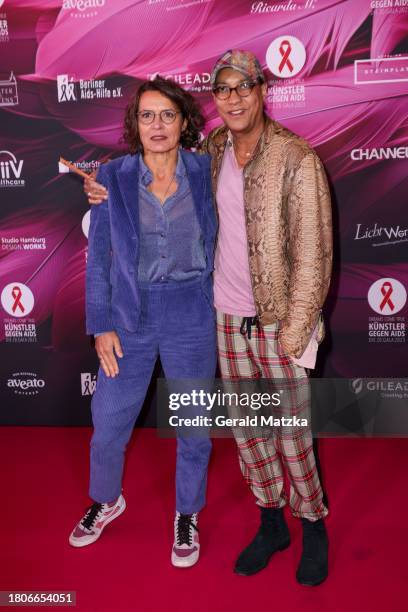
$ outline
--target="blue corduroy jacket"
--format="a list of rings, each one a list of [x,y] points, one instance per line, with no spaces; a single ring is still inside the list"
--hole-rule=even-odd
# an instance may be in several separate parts
[[[86,278],[86,326],[88,334],[95,334],[122,328],[132,332],[136,331],[138,325],[140,310],[140,295],[137,278],[139,255],[139,215],[138,198],[139,164],[140,155],[128,155],[115,159],[100,167],[96,180],[105,186],[109,193],[108,199],[101,204],[92,206],[91,211]],[[211,189],[210,156],[180,150],[185,166],[203,238],[206,258],[206,268],[202,275],[203,290],[211,305],[213,304],[212,282],[211,275],[213,267],[215,240],[217,231],[217,222]]]

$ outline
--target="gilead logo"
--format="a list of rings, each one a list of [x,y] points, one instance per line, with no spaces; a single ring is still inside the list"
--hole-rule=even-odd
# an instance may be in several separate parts
[[[274,75],[280,78],[291,78],[297,75],[302,69],[306,60],[306,51],[302,42],[297,38],[293,36],[281,36],[273,41],[269,46],[266,53],[266,62],[268,67]]]
[[[372,284],[368,292],[368,301],[371,308],[378,314],[387,316],[397,314],[405,306],[407,298],[407,293],[403,284],[399,281],[393,278],[382,278]]]
[[[15,283],[10,283],[3,288],[1,295],[1,303],[5,311],[11,316],[19,318],[26,317],[30,314],[34,306],[34,296],[30,288],[22,283],[14,282]]]

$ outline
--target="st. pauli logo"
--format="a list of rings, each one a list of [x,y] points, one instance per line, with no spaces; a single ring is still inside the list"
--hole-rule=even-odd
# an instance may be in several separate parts
[[[368,301],[371,308],[378,314],[386,316],[394,315],[401,311],[405,305],[407,300],[407,293],[403,284],[398,280],[391,278],[382,278],[373,283],[370,288],[368,294]]]
[[[291,78],[297,75],[303,69],[306,59],[306,51],[302,42],[297,38],[293,36],[281,36],[273,41],[269,46],[266,53],[266,63],[272,74],[280,78]]]
[[[6,312],[13,317],[21,318],[29,315],[33,309],[34,305],[34,296],[30,288],[24,284],[15,282],[16,283],[11,283],[5,286],[1,294],[1,304]]]

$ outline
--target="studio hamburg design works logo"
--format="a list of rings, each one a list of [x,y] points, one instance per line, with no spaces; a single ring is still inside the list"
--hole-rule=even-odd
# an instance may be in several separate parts
[[[34,305],[34,295],[29,287],[22,283],[14,282],[16,283],[10,283],[4,287],[1,296],[1,304],[6,312],[13,317],[21,318],[29,315],[33,309]]]
[[[391,278],[382,278],[373,283],[370,288],[368,294],[368,301],[371,308],[378,314],[386,316],[394,315],[401,311],[405,305],[407,300],[407,293],[403,284],[398,280]]]
[[[304,45],[297,37],[287,35],[276,38],[269,46],[266,53],[266,64],[274,76],[281,78],[291,78],[296,76],[303,68],[306,60],[306,51]]]

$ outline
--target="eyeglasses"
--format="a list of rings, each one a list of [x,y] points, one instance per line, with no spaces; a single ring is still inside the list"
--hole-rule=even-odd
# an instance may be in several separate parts
[[[174,122],[177,116],[181,112],[170,109],[166,109],[156,113],[150,110],[146,110],[136,113],[141,123],[147,125],[153,123],[156,116],[160,116],[161,121],[166,124],[170,124]]]
[[[223,84],[217,85],[213,88],[213,92],[216,97],[220,100],[224,100],[228,99],[231,95],[232,91],[236,91],[239,97],[248,97],[251,93],[253,89],[257,84],[257,81],[242,81],[236,87],[232,87]]]

